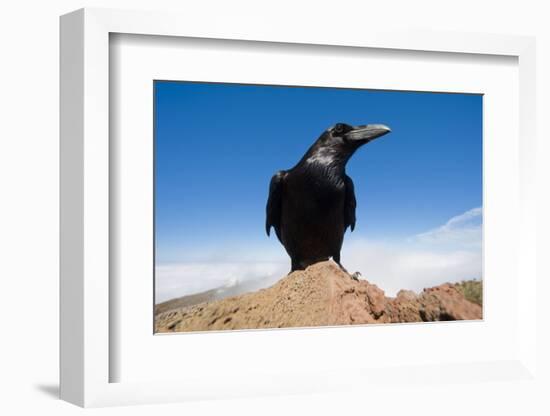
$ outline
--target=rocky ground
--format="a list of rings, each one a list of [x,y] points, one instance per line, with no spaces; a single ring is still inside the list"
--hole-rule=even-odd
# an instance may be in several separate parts
[[[409,291],[400,291],[395,298],[386,297],[383,290],[365,280],[354,280],[331,261],[314,264],[303,271],[297,271],[288,275],[269,288],[224,299],[171,309],[165,306],[157,307],[155,323],[157,332],[205,331],[210,330],[301,327],[361,324],[461,320],[474,320],[482,318],[482,307],[478,304],[466,299],[462,285],[448,283],[424,290],[419,294]],[[176,301],[171,305],[179,305]]]

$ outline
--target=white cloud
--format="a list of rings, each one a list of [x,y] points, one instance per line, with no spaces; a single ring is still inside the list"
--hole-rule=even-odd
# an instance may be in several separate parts
[[[343,260],[350,271],[359,270],[366,279],[382,288],[390,296],[395,296],[400,289],[408,289],[418,292],[425,288],[444,283],[472,279],[480,279],[482,275],[482,208],[478,207],[451,218],[444,225],[402,240],[403,241],[381,242],[365,240],[357,240],[344,247]]]
[[[156,267],[155,298],[157,303],[182,296],[222,287],[229,288],[241,284],[245,287],[254,286],[255,282],[258,286],[271,284],[287,273],[289,268],[286,260],[283,256],[279,261],[236,261],[232,262],[226,261],[219,262],[215,261],[189,262],[174,264],[163,264]]]
[[[415,239],[423,243],[432,244],[459,245],[463,247],[473,246],[480,247],[482,239],[482,207],[477,207],[451,218],[443,225],[439,227],[417,235]]]
[[[450,219],[443,225],[429,231],[396,241],[384,242],[359,238],[352,234],[347,236],[342,253],[342,262],[350,272],[360,271],[363,277],[383,289],[388,296],[395,296],[400,289],[420,291],[424,288],[444,283],[482,277],[482,255],[481,251],[482,233],[482,208],[475,208]],[[240,284],[243,288],[254,289],[271,285],[289,271],[289,260],[282,249],[275,255],[269,251],[247,249],[246,260],[232,261],[228,260],[226,255],[202,261],[158,265],[156,269],[156,302],[160,302],[173,298],[224,286],[228,287]]]
[[[395,296],[400,289],[406,289],[418,292],[425,288],[444,283],[477,278],[481,278],[481,250],[444,250],[416,247],[411,244],[388,244],[365,241],[356,242],[344,250],[343,259],[349,272],[360,271],[363,277],[383,289],[388,296]]]

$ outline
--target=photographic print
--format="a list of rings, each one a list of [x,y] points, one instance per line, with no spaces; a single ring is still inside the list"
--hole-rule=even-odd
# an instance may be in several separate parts
[[[312,327],[482,319],[483,280],[482,271],[482,140],[483,96],[478,94],[448,93],[171,81],[154,81],[154,325],[156,333]]]

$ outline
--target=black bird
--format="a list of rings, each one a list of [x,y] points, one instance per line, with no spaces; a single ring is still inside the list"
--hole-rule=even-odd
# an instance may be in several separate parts
[[[353,126],[341,122],[324,131],[299,162],[289,170],[278,171],[271,179],[266,210],[266,230],[268,237],[272,226],[291,259],[291,271],[304,269],[310,265],[331,258],[345,270],[341,264],[340,253],[345,231],[349,226],[353,232],[356,221],[356,201],[353,182],[346,174],[345,168],[348,161],[359,147],[392,131],[387,126],[380,124]]]

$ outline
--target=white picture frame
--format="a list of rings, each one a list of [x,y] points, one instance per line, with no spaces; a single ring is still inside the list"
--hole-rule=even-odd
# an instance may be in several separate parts
[[[271,394],[321,392],[370,386],[373,381],[399,379],[427,383],[443,380],[458,380],[476,382],[489,379],[521,380],[532,379],[536,374],[536,322],[523,317],[535,316],[536,259],[535,174],[535,43],[533,38],[516,36],[479,34],[381,31],[374,29],[352,28],[328,33],[319,28],[280,28],[274,23],[243,20],[238,26],[221,18],[211,25],[175,14],[99,9],[83,9],[61,17],[61,368],[61,398],[81,406],[98,406],[192,400],[201,398],[240,397]],[[114,382],[110,369],[119,358],[111,347],[112,331],[111,316],[116,307],[112,293],[116,291],[109,279],[115,260],[109,249],[112,232],[110,172],[115,169],[110,153],[110,113],[109,36],[116,33],[121,34],[295,44],[397,50],[424,51],[447,54],[497,55],[517,58],[519,71],[519,145],[517,273],[522,275],[517,294],[518,346],[506,359],[470,363],[443,362],[438,364],[418,362],[414,368],[373,368],[372,362],[368,372],[335,367],[321,377],[315,372],[293,372],[286,369],[250,380],[220,373],[216,379],[194,376],[175,381]],[[338,336],[329,329],[319,329],[331,337]]]

